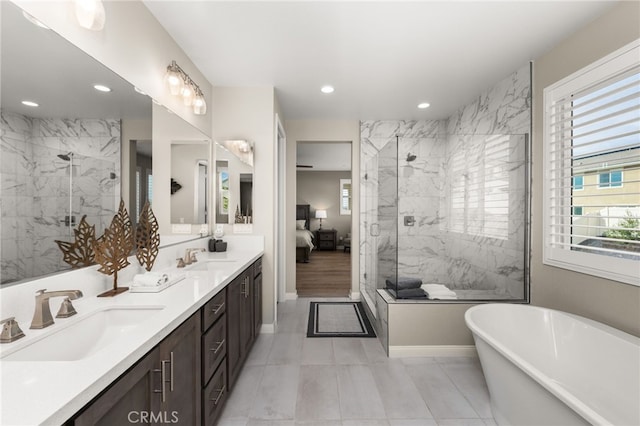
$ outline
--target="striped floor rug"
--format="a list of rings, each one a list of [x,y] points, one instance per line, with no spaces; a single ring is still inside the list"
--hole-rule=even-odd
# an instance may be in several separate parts
[[[307,335],[307,337],[376,337],[375,333],[366,315],[363,307],[360,302],[310,302],[310,308]]]

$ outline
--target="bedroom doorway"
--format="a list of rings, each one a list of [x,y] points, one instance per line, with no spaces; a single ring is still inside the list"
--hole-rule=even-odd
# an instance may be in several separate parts
[[[298,297],[349,297],[351,293],[351,219],[352,189],[351,142],[297,141],[296,148],[296,291]]]

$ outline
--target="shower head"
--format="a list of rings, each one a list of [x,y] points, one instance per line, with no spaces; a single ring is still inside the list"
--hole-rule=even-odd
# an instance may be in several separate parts
[[[74,153],[70,152],[66,154],[61,154],[57,155],[59,158],[65,161],[70,161],[73,156],[73,154]]]
[[[407,162],[411,162],[415,160],[417,158],[416,155],[409,153],[408,152],[406,160]]]

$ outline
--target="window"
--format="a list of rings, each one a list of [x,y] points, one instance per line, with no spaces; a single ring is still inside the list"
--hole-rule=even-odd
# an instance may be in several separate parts
[[[640,39],[545,89],[544,94],[544,234],[544,263],[551,265],[607,278],[640,286],[640,148]]]
[[[352,192],[351,179],[340,179],[340,215],[351,215],[352,196]]]
[[[584,176],[574,176],[573,179],[573,190],[575,191],[584,189]]]
[[[613,172],[600,173],[599,175],[598,188],[607,188],[622,187],[622,171],[617,171]]]

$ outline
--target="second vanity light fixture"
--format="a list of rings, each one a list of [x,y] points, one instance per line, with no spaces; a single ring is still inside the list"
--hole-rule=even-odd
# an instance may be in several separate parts
[[[177,65],[176,61],[172,61],[168,68],[165,76],[165,80],[169,88],[171,94],[177,96],[182,96],[183,102],[185,106],[191,106],[195,115],[202,115],[206,114],[207,106],[202,92],[199,87],[181,67]]]

